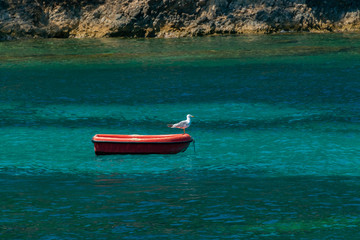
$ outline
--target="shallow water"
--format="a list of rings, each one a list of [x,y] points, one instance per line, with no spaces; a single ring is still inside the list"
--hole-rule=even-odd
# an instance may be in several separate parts
[[[360,205],[359,184],[360,104],[360,34],[305,34],[289,35],[188,38],[182,39],[98,39],[36,40],[0,42],[0,127],[2,135],[0,163],[1,198],[0,239],[263,239],[353,239],[358,237]],[[188,113],[195,115],[192,125],[187,131],[197,142],[185,152],[175,155],[135,155],[95,156],[90,138],[98,133],[139,134],[170,134],[182,131],[167,128],[166,124],[183,120]]]

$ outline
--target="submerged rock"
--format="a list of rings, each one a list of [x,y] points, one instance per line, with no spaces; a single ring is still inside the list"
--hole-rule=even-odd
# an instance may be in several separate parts
[[[196,36],[219,34],[267,33],[294,31],[327,32],[335,31],[339,32],[360,30],[360,1],[355,0],[221,0],[82,0],[0,0],[0,40],[5,40],[23,38],[58,38],[113,37],[117,36],[124,37],[173,37]]]

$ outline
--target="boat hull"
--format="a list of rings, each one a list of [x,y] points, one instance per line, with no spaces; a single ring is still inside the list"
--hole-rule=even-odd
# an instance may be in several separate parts
[[[98,155],[121,154],[174,154],[185,151],[193,140],[190,135],[186,134],[158,135],[116,135],[98,134],[93,137],[92,141],[94,145],[95,154]]]

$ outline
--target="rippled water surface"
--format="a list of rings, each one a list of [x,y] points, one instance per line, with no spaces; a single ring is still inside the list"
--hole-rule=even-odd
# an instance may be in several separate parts
[[[0,157],[0,217],[0,239],[270,239],[359,239],[360,213],[360,34],[308,34],[303,35],[280,35],[137,40],[133,39],[49,40],[36,40],[0,42],[0,128],[1,132]],[[95,156],[91,139],[96,133],[135,134],[179,134],[181,130],[167,128],[166,124],[183,120],[188,113],[194,115],[193,124],[187,131],[196,141],[186,152],[175,155],[129,155]]]

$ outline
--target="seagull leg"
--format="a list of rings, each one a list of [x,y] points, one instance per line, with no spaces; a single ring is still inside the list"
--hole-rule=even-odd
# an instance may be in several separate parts
[[[185,129],[183,129],[184,133],[185,135]]]

